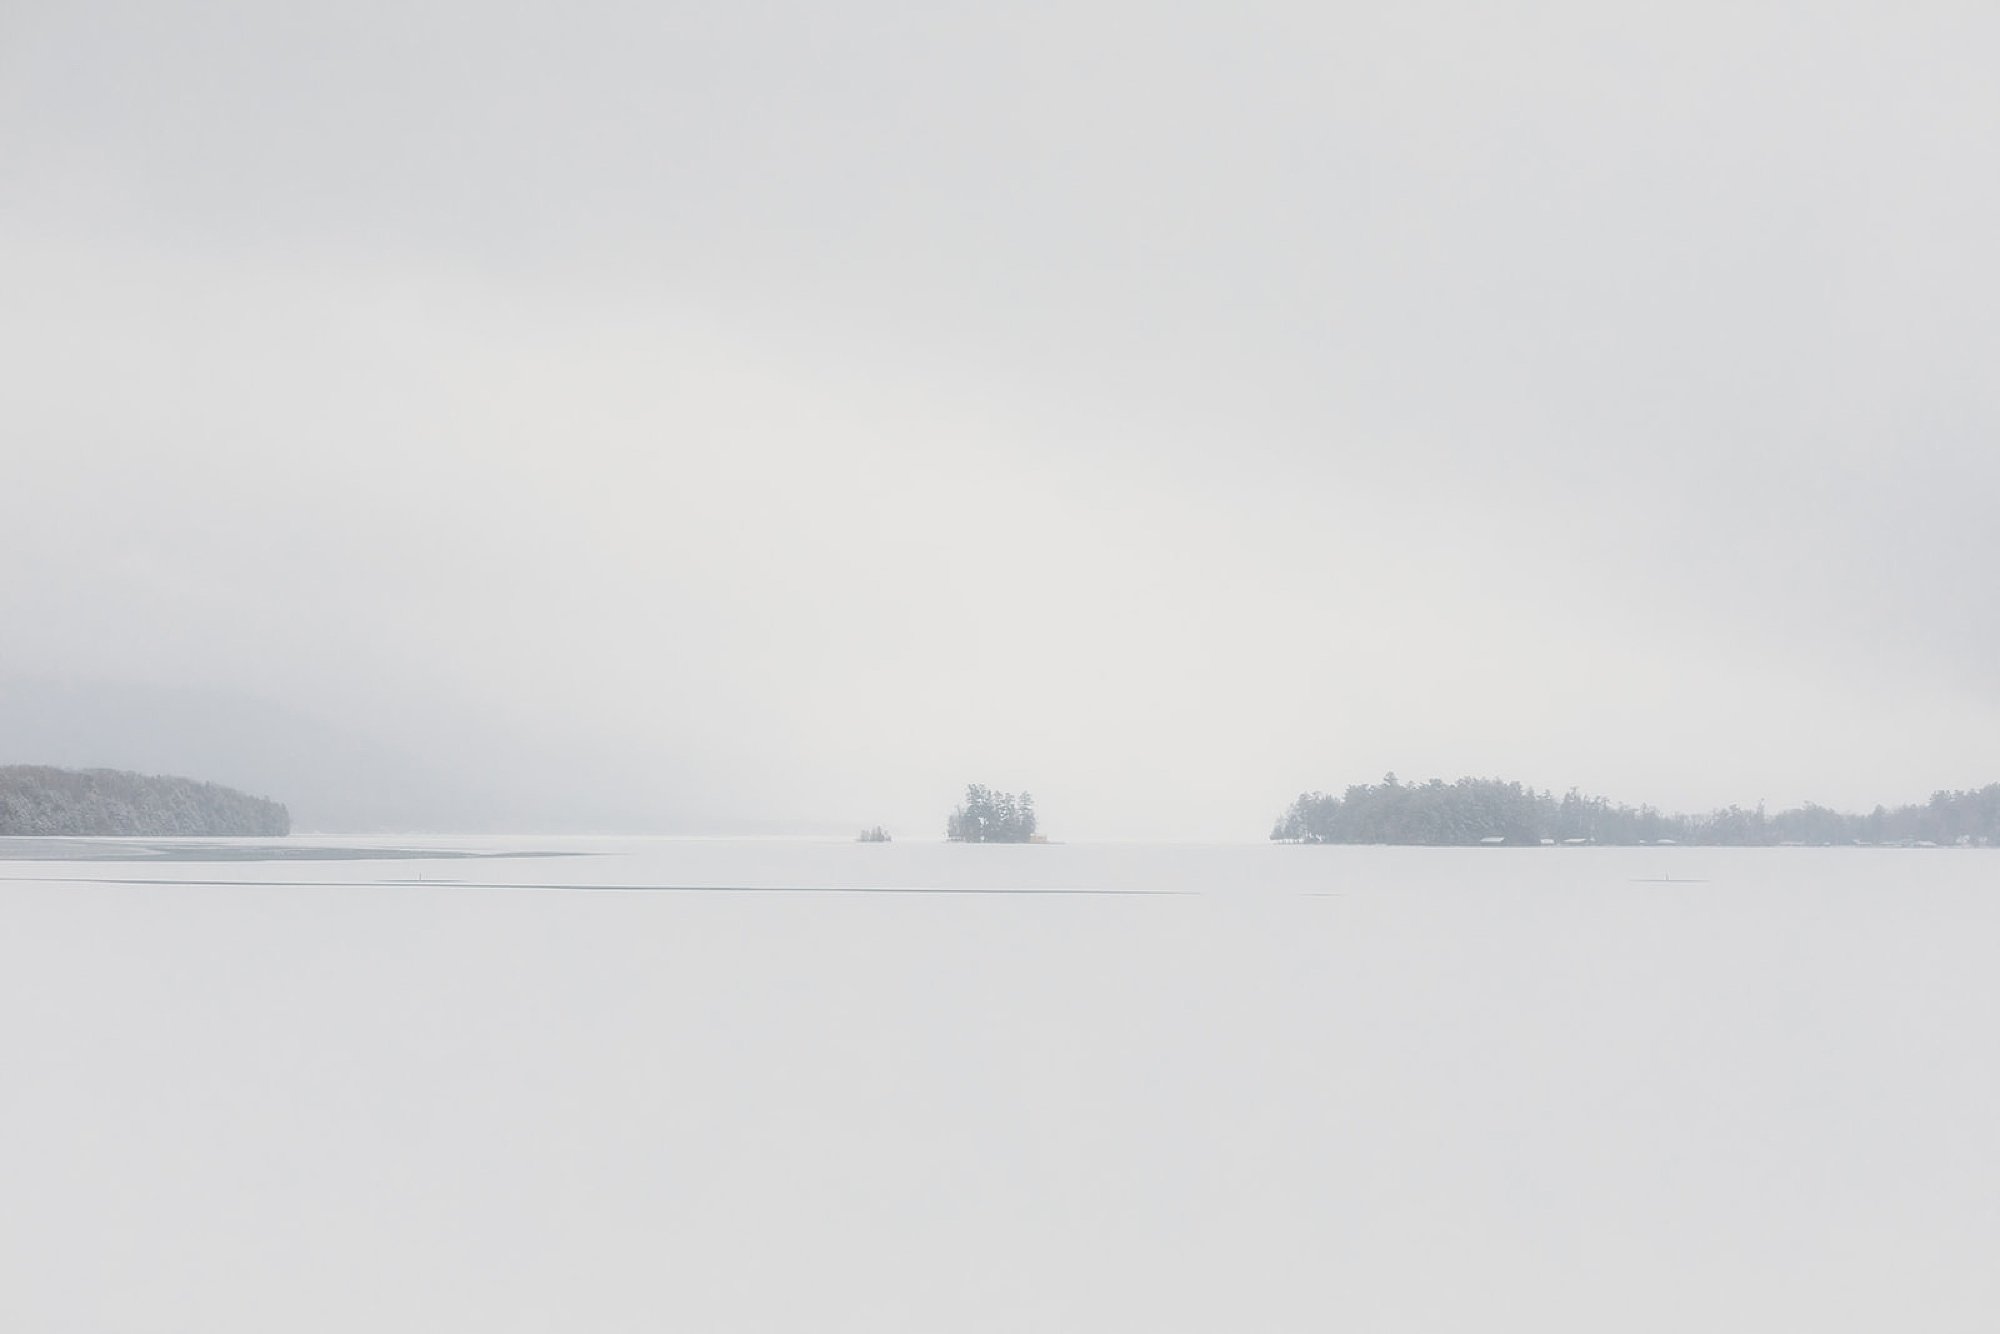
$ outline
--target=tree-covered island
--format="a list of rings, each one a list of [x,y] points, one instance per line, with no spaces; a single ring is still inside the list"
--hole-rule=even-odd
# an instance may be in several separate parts
[[[185,778],[150,776],[109,769],[74,770],[42,766],[0,766],[0,836],[283,837],[290,832],[290,817],[285,805],[218,785]]]
[[[1308,843],[1361,843],[1448,846],[1496,843],[1538,845],[1687,843],[1717,846],[1810,845],[2000,845],[2000,782],[1976,790],[1935,792],[1928,802],[1888,808],[1879,805],[1866,815],[1848,814],[1811,803],[1769,815],[1761,802],[1754,810],[1733,806],[1699,815],[1667,814],[1649,806],[1629,807],[1571,790],[1559,798],[1516,782],[1472,778],[1404,784],[1392,772],[1379,783],[1350,786],[1341,797],[1317,792],[1301,794],[1279,818],[1269,836],[1274,840]]]
[[[947,822],[947,836],[950,841],[995,843],[1025,843],[1038,841],[1036,817],[1032,795],[1024,791],[1018,795],[992,790],[980,785],[968,785],[963,805],[953,811]]]

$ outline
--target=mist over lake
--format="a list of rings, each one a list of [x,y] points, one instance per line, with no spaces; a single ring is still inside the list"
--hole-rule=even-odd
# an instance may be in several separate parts
[[[0,34],[0,1334],[1994,1334],[2000,1320],[2000,213],[2000,3],[1582,5],[1575,0],[914,5],[902,2],[5,0]]]
[[[807,841],[419,840],[415,859],[351,841],[337,858],[256,860],[246,842],[214,862],[184,844],[153,860],[0,861],[0,1042],[10,1074],[0,1118],[0,1322],[17,1329],[472,1329],[1175,1330],[1985,1330],[1999,1302],[2000,1193],[1996,853],[1983,850],[855,844]]]

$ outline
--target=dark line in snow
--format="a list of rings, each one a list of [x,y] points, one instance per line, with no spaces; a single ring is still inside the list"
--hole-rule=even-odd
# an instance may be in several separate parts
[[[1088,888],[980,887],[951,888],[921,887],[646,885],[528,883],[506,884],[434,879],[379,881],[226,880],[102,877],[33,877],[33,883],[73,883],[111,885],[174,886],[192,888],[245,887],[273,888],[312,887],[351,888],[423,888],[640,893],[644,892],[714,894],[867,894],[1020,896],[1029,895],[1136,897],[1159,896],[1200,896],[1194,891],[1126,890]],[[21,884],[28,878],[4,877]]]

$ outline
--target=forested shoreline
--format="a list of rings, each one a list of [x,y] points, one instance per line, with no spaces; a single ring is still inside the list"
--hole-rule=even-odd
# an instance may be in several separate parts
[[[1736,805],[1702,814],[1668,814],[1649,806],[1632,807],[1570,790],[1560,797],[1507,780],[1466,778],[1405,784],[1391,772],[1380,783],[1351,786],[1340,796],[1317,792],[1301,794],[1277,820],[1270,839],[1304,843],[1392,844],[1441,846],[1491,844],[1543,845],[1684,843],[1715,846],[1834,845],[2000,846],[2000,782],[1975,790],[1935,792],[1926,803],[1876,808],[1866,814],[1845,813],[1811,803],[1768,815],[1762,803],[1749,810]]]
[[[178,777],[150,776],[110,769],[66,769],[43,766],[0,766],[0,836],[282,837],[290,833],[290,815],[285,805],[213,783]]]

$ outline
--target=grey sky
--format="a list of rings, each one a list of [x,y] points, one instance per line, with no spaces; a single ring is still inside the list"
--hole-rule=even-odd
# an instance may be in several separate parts
[[[173,748],[49,723],[50,688],[195,692],[299,720],[276,757],[227,762],[274,787],[312,786],[313,736],[360,737],[521,820],[706,829],[876,822],[929,835],[965,780],[1034,789],[1056,835],[1256,835],[1300,787],[1476,771],[1676,806],[1806,799],[1862,806],[2000,778],[1999,532],[2000,357],[1999,15],[1989,6],[1109,6],[209,5],[8,4],[0,15],[0,388],[0,668],[48,761],[158,764]]]

